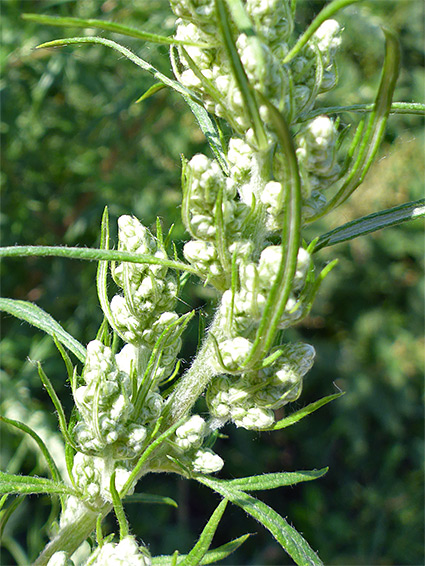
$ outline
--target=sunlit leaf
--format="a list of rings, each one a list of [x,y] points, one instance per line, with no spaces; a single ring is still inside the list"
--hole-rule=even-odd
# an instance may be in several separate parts
[[[61,325],[57,322],[48,314],[35,304],[26,301],[4,298],[0,298],[0,309],[42,330],[59,341],[75,355],[80,361],[84,362],[86,357],[86,349],[79,342],[63,329]]]

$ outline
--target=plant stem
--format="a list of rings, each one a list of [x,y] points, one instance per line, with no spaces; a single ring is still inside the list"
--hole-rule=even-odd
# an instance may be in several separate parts
[[[96,522],[99,515],[105,516],[112,510],[112,504],[107,503],[96,512],[87,508],[70,523],[59,532],[46,546],[32,566],[46,566],[49,560],[54,553],[60,551],[66,551],[71,555],[90,535],[96,527]]]
[[[212,377],[217,374],[217,368],[212,364],[215,356],[211,335],[214,335],[218,340],[223,334],[222,326],[223,322],[220,312],[218,312],[215,317],[208,332],[206,340],[196,356],[191,366],[181,378],[169,399],[164,414],[165,418],[164,423],[164,429],[168,428],[188,413],[191,409],[197,400],[202,394]]]

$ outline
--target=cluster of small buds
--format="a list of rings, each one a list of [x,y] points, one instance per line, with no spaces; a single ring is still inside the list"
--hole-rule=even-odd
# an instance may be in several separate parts
[[[139,546],[133,536],[128,535],[122,539],[119,543],[108,542],[97,548],[88,559],[84,566],[151,566],[152,562],[149,551],[143,546]]]
[[[236,199],[236,186],[233,180],[225,177],[217,162],[209,159],[201,154],[196,154],[186,165],[186,181],[183,189],[184,195],[183,208],[188,211],[184,218],[187,228],[194,238],[186,244],[183,251],[186,259],[197,266],[199,273],[213,281],[222,278],[224,269],[218,256],[215,243],[219,228],[223,233],[224,239],[230,243],[237,239],[249,211],[249,207]]]
[[[314,348],[308,344],[297,343],[286,345],[278,359],[269,367],[260,370],[243,373],[236,377],[221,375],[214,377],[208,389],[206,399],[212,417],[221,425],[230,420],[237,426],[252,430],[262,430],[270,428],[273,424],[275,417],[273,411],[297,399],[301,392],[302,386],[302,379],[312,366],[315,353]]]
[[[323,115],[312,120],[298,135],[296,139],[297,147],[296,153],[300,170],[302,185],[303,207],[303,216],[307,218],[320,210],[319,203],[327,203],[321,192],[333,184],[338,178],[340,171],[336,156],[338,134],[335,124],[331,119]],[[319,194],[322,198],[318,200]]]
[[[254,89],[262,93],[278,108],[282,109],[291,122],[312,108],[318,94],[329,90],[335,85],[337,76],[335,61],[335,52],[340,43],[340,26],[335,20],[327,20],[322,24],[302,51],[285,66],[281,63],[289,51],[289,43],[294,27],[292,12],[289,0],[246,0],[244,6],[256,32],[256,38],[241,32],[236,38],[236,46],[247,77]],[[189,46],[179,49],[180,69],[175,65],[175,71],[181,83],[197,92],[203,99],[206,109],[211,113],[228,120],[239,134],[246,136],[246,141],[256,143],[248,134],[252,127],[241,93],[234,78],[225,48],[216,34],[215,18],[215,3],[211,0],[171,0],[171,7],[179,18],[177,23],[176,38],[183,41],[198,42],[206,47]]]
[[[257,263],[251,262],[241,263],[239,271],[240,283],[240,289],[235,292],[228,290],[224,292],[220,309],[225,320],[230,321],[235,333],[249,335],[258,325],[263,314],[271,284],[275,278],[282,259],[282,246],[268,246],[263,250]],[[301,306],[297,297],[305,290],[307,275],[313,264],[310,255],[304,248],[300,248],[298,252],[296,272],[293,279],[292,288],[285,310],[282,315],[279,328],[286,328],[299,319]],[[228,350],[234,355],[241,349],[244,338],[234,338],[232,342],[238,340],[238,344],[226,344],[220,345],[220,351],[224,360]],[[245,341],[245,345],[248,353],[250,348]]]
[[[112,503],[112,497],[110,491],[110,481],[112,473],[115,472],[115,486],[118,492],[122,488],[128,479],[131,473],[131,469],[124,464],[118,465],[115,461],[110,459],[87,455],[77,451],[74,457],[73,467],[72,471],[76,487],[79,489],[83,497],[89,504],[94,505],[101,504],[106,501]]]
[[[144,332],[152,326],[162,313],[173,310],[176,303],[177,285],[174,275],[168,272],[167,268],[161,265],[154,265],[127,263],[121,263],[112,267],[112,275],[117,285],[123,289],[124,295],[115,295],[111,302],[111,309],[115,324],[125,341],[137,345],[143,344],[147,342]],[[135,217],[125,215],[118,218],[119,236],[119,250],[139,253],[162,259],[167,259],[166,252],[157,243],[147,228],[142,225]]]
[[[86,362],[82,376],[85,383],[76,389],[74,393],[75,402],[82,420],[74,428],[75,440],[84,452],[94,455],[102,455],[107,447],[108,456],[117,460],[134,458],[141,450],[147,435],[147,424],[159,415],[161,407],[156,408],[153,415],[135,415],[135,408],[132,402],[133,382],[141,374],[147,361],[143,349],[127,344],[115,357],[110,348],[104,345],[98,339],[88,343]],[[145,404],[148,409],[157,401],[158,394],[150,392]]]
[[[203,442],[208,431],[206,422],[200,415],[192,415],[187,421],[176,430],[175,435],[170,443],[177,459],[185,466],[195,472],[208,474],[220,471],[224,464],[223,460],[211,450],[207,448],[202,448]]]

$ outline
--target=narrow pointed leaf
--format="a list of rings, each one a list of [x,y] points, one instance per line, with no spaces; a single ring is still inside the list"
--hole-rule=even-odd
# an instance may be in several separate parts
[[[206,138],[208,143],[224,173],[229,176],[229,169],[226,157],[222,147],[219,134],[216,126],[208,113],[203,106],[202,106],[189,97],[183,97],[189,106]]]
[[[292,527],[275,511],[264,503],[243,492],[224,486],[213,478],[205,476],[197,476],[196,480],[217,492],[230,501],[241,508],[258,521],[269,531],[283,548],[299,566],[322,566],[323,564],[316,554],[301,535]]]
[[[231,541],[206,553],[199,563],[200,566],[214,564],[224,559],[236,550],[252,535],[246,534]],[[174,555],[172,556],[163,556],[157,556],[152,558],[152,566],[169,566]],[[178,555],[176,563],[177,565],[181,565],[187,555]]]
[[[113,505],[115,514],[118,521],[120,533],[120,540],[128,536],[129,532],[129,526],[125,514],[122,501],[120,498],[115,485],[115,480],[116,472],[114,471],[111,475],[109,488],[112,498]]]
[[[310,111],[306,114],[302,116],[302,121],[309,121],[314,118],[321,115],[335,114],[346,112],[350,112],[367,113],[373,111],[375,105],[373,104],[356,104],[344,106],[321,107]],[[425,104],[412,102],[392,102],[390,110],[390,114],[403,114],[418,115],[425,116]]]
[[[360,142],[359,148],[349,169],[342,185],[337,192],[320,212],[308,219],[309,223],[324,215],[344,202],[362,182],[374,159],[383,137],[388,116],[390,112],[392,99],[398,76],[400,61],[400,47],[397,37],[391,30],[384,28],[385,40],[385,58],[378,91],[373,110],[369,118],[367,126]]]
[[[254,93],[240,59],[232,33],[227,10],[223,0],[215,0],[216,4],[218,24],[221,31],[223,41],[232,70],[245,104],[246,111],[248,112],[258,145],[260,149],[267,147],[267,139],[262,121],[260,117],[259,110]]]
[[[152,494],[142,493],[136,493],[127,496],[123,499],[124,504],[140,503],[153,504],[162,504],[169,505],[176,508],[179,506],[176,501],[169,497],[156,495]]]
[[[335,0],[325,6],[298,40],[294,46],[284,58],[283,63],[287,63],[297,55],[324,21],[332,17],[336,12],[349,5],[361,1],[359,0]]]
[[[0,248],[0,258],[5,257],[62,257],[72,259],[76,259],[94,261],[118,261],[134,263],[143,263],[155,265],[161,265],[181,271],[187,271],[197,275],[197,270],[191,266],[179,261],[170,260],[147,255],[115,250],[90,248],[84,248],[60,246],[9,246]]]
[[[60,482],[61,478],[60,474],[55,462],[47,448],[45,444],[38,434],[27,425],[25,423],[2,416],[0,416],[0,420],[18,429],[27,434],[35,441],[43,455],[46,461],[50,471],[52,478],[55,482]]]
[[[182,562],[182,566],[198,566],[206,554],[211,544],[214,535],[228,502],[226,499],[223,499],[214,512],[207,523],[195,545]]]
[[[283,116],[266,98],[262,98],[262,102],[266,105],[282,151],[286,159],[288,174],[286,179],[282,179],[286,186],[285,205],[285,218],[281,241],[283,249],[282,258],[277,274],[271,288],[251,352],[245,363],[248,368],[263,359],[273,343],[277,333],[279,324],[292,288],[292,283],[296,268],[298,250],[300,245],[301,211],[301,183],[297,160],[291,134]]]
[[[38,49],[42,48],[59,47],[70,45],[97,44],[103,45],[112,49],[118,52],[138,66],[152,75],[158,80],[183,95],[192,98],[196,98],[196,96],[188,89],[176,81],[168,77],[159,71],[149,63],[137,56],[128,49],[121,45],[111,40],[95,36],[88,36],[86,37],[78,37],[49,41],[37,46]]]
[[[335,229],[320,236],[314,250],[315,252],[325,247],[331,246],[346,241],[348,241],[367,234],[408,221],[425,216],[425,199],[421,199],[416,201],[411,202],[395,207],[377,212],[363,217],[347,223]]]
[[[139,103],[147,99],[155,94],[161,90],[162,90],[166,88],[164,84],[162,83],[156,83],[150,87],[146,92],[135,101],[135,103]]]
[[[38,373],[41,380],[48,393],[57,412],[58,420],[60,429],[63,436],[67,442],[75,449],[76,448],[69,434],[65,414],[61,403],[55,391],[51,382],[43,370],[39,361],[38,363]]]
[[[336,399],[345,394],[346,393],[342,392],[336,394],[330,395],[310,404],[303,408],[295,412],[275,423],[271,428],[266,430],[279,430],[285,428],[294,424],[328,403]]]
[[[75,495],[74,490],[70,487],[63,483],[44,478],[11,474],[5,473],[0,471],[0,493],[3,494],[54,494]]]
[[[194,42],[178,40],[174,38],[151,33],[128,26],[112,22],[96,19],[83,19],[71,17],[61,17],[26,13],[22,15],[22,19],[46,25],[85,28],[92,28],[99,29],[143,40],[149,42],[159,44],[172,45],[177,44],[199,46],[207,47],[207,45]]]
[[[73,353],[80,361],[84,362],[86,357],[86,349],[81,344],[62,328],[63,327],[48,314],[35,304],[26,301],[4,298],[0,298],[0,309],[42,330],[51,336],[54,337]]]
[[[217,480],[219,483],[241,491],[269,490],[285,486],[294,485],[298,483],[317,479],[326,474],[328,468],[325,468],[318,470],[291,472],[283,472],[271,473],[232,480]]]

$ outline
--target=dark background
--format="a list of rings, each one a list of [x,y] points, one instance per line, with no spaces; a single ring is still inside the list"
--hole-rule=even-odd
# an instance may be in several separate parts
[[[317,349],[317,362],[306,378],[303,395],[287,412],[341,389],[347,394],[288,430],[262,434],[226,427],[227,438],[215,446],[226,463],[220,477],[235,477],[275,471],[290,471],[330,466],[326,476],[314,482],[257,494],[297,528],[328,565],[423,565],[423,282],[423,222],[416,221],[320,252],[318,263],[338,257],[340,262],[326,281],[309,318],[286,334],[288,340],[304,339]],[[173,237],[180,247],[187,237],[180,221],[180,156],[209,151],[191,113],[177,95],[166,89],[139,105],[134,102],[155,81],[138,68],[102,46],[78,47],[36,51],[32,48],[46,40],[86,33],[78,30],[47,27],[20,20],[23,12],[68,16],[103,18],[170,35],[175,22],[165,0],[1,1],[2,23],[1,64],[2,201],[1,206],[2,246],[17,244],[98,246],[100,220],[105,204],[110,208],[112,235],[119,214],[133,214],[150,227],[158,214],[166,230],[175,222]],[[421,0],[397,2],[369,1],[344,10],[337,18],[345,27],[339,61],[340,85],[320,103],[326,105],[372,102],[378,83],[384,43],[380,24],[391,25],[400,36],[403,58],[395,100],[424,101],[424,8]],[[4,259],[2,267],[2,296],[36,302],[84,344],[93,339],[102,318],[95,291],[95,263],[53,258]],[[424,173],[423,119],[410,116],[391,116],[382,149],[365,182],[348,203],[309,230],[310,237],[365,214],[422,197]],[[58,428],[53,408],[30,360],[40,360],[68,412],[72,404],[64,366],[50,338],[7,315],[2,322],[1,358],[2,412],[17,410],[23,419],[35,419],[47,432]],[[149,546],[153,555],[188,551],[220,499],[202,486],[170,475],[148,477],[137,490],[174,497],[180,507],[132,505],[126,508],[134,533]],[[46,541],[50,505],[45,498],[27,498],[18,508],[5,530],[2,564],[23,564],[35,557]],[[292,563],[267,532],[239,509],[229,505],[214,540],[214,547],[246,532],[257,533],[223,563],[237,565],[283,565]],[[33,444],[2,426],[2,470],[47,474]],[[167,48],[121,37],[122,42],[165,73],[170,74]],[[210,315],[213,292],[193,285],[186,290],[184,301]],[[299,2],[297,25],[301,31],[324,4],[320,2]],[[197,344],[196,325],[189,332],[181,355],[189,361]],[[106,533],[116,528],[112,515],[105,524]],[[343,115],[344,122],[358,121],[357,115]]]

